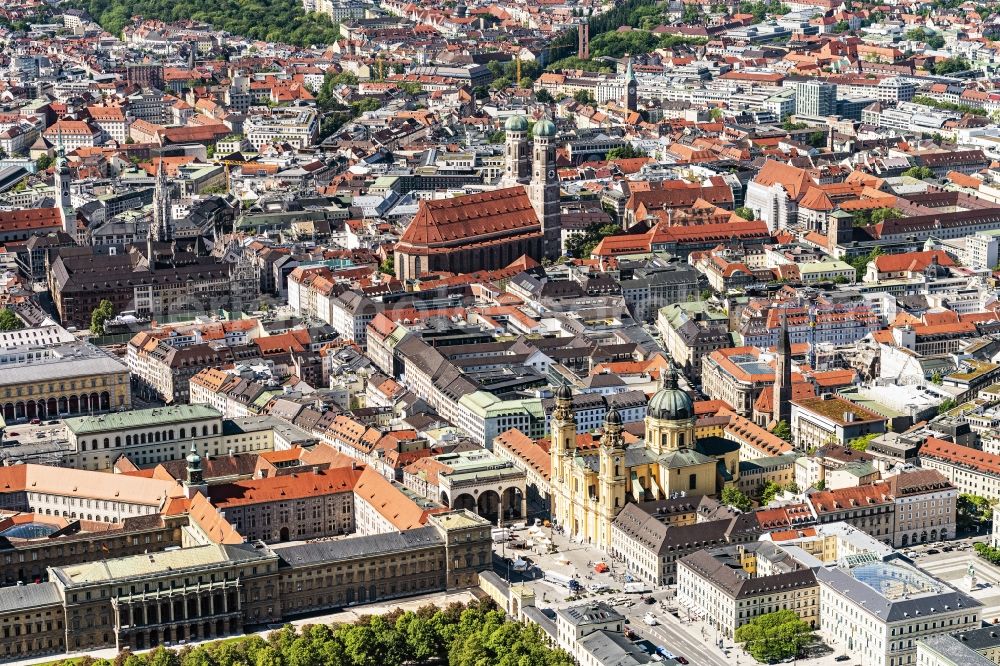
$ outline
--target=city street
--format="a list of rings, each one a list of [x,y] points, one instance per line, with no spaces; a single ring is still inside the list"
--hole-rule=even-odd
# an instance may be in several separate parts
[[[608,557],[599,548],[573,542],[547,528],[543,532],[543,538],[549,540],[558,550],[554,553],[539,554],[525,550],[514,550],[496,543],[496,574],[506,577],[508,573],[502,556],[529,558],[542,572],[552,571],[569,576],[575,576],[583,588],[596,583],[607,585],[609,589],[601,593],[592,593],[584,589],[574,600],[566,588],[541,578],[542,574],[536,569],[527,577],[510,571],[510,579],[514,582],[526,581],[536,590],[536,606],[553,610],[594,600],[610,602],[619,599],[628,598],[626,604],[612,604],[628,619],[628,625],[638,636],[677,655],[685,657],[693,666],[747,666],[758,663],[730,640],[724,640],[721,650],[716,644],[718,638],[713,627],[704,621],[688,615],[685,609],[677,607],[672,589],[665,587],[655,588],[651,594],[627,594],[623,592],[625,579],[622,564]],[[838,651],[822,648],[823,656],[797,660],[793,663],[821,666],[854,666],[853,662],[835,662]],[[595,573],[594,564],[604,561],[611,570],[604,574]],[[657,625],[649,626],[642,619],[648,611],[657,619]],[[642,599],[648,596],[654,597],[657,604],[649,605]],[[996,571],[990,575],[1000,580],[1000,569],[993,567]],[[937,556],[925,556],[931,564]],[[520,531],[517,536],[522,537],[528,532]]]
[[[1000,568],[978,557],[971,548],[965,551],[955,550],[948,552],[941,552],[933,555],[921,554],[929,548],[925,547],[916,551],[918,555],[915,562],[918,567],[964,592],[967,592],[962,584],[970,563],[973,565],[979,586],[969,594],[984,605],[982,616],[983,622],[992,623],[1000,618]]]

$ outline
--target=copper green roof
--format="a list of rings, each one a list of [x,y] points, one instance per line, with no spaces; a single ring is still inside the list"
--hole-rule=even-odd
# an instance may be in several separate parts
[[[96,415],[68,418],[64,421],[69,431],[79,436],[97,433],[155,426],[161,426],[184,423],[195,420],[221,418],[221,414],[215,408],[202,404],[179,405]]]

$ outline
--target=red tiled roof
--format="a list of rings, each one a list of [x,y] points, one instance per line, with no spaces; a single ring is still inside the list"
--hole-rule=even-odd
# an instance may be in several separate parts
[[[52,208],[38,208],[7,211],[0,211],[0,232],[23,231],[31,231],[45,229],[61,229],[62,224],[59,209],[54,207]]]
[[[779,184],[786,190],[791,198],[798,199],[813,183],[807,172],[797,167],[773,160],[768,160],[754,178],[754,182],[767,186]]]
[[[350,467],[343,467],[299,474],[295,474],[240,481],[212,486],[208,490],[212,503],[219,509],[235,506],[274,502],[284,502],[305,497],[353,491],[363,469],[354,469]]]
[[[859,509],[881,504],[889,503],[893,501],[889,484],[877,484],[820,491],[815,492],[809,495],[809,500],[815,509],[817,514],[837,512],[843,510]]]
[[[224,544],[240,544],[244,542],[244,538],[236,530],[209,501],[201,493],[196,493],[190,501],[189,519],[198,525],[206,535],[213,543]]]
[[[500,446],[506,449],[510,454],[514,455],[526,465],[535,470],[544,480],[549,480],[551,472],[551,460],[548,452],[540,445],[516,428],[507,431],[498,436],[494,442],[494,446]]]
[[[989,453],[936,438],[930,436],[922,445],[918,455],[925,456],[966,467],[985,473],[1000,475],[1000,455]]]
[[[476,243],[478,237],[487,237],[496,234],[509,233],[539,232],[539,222],[526,192],[522,186],[509,188],[435,201],[422,200],[416,215],[401,237],[400,244],[416,247],[466,247],[471,243]]]
[[[922,271],[936,259],[938,264],[948,267],[956,265],[950,256],[943,250],[932,250],[928,251],[881,255],[875,258],[875,267],[881,273],[891,272],[914,271],[912,272]]]

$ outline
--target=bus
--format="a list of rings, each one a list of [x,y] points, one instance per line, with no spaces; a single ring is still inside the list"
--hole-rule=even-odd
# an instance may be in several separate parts
[[[579,582],[572,577],[551,570],[544,573],[544,580],[549,582],[566,588],[573,592],[577,591],[580,587]]]

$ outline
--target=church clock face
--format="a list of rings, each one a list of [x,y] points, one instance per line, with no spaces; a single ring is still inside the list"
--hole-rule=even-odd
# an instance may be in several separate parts
[[[550,179],[555,177],[555,171],[553,170],[549,170],[548,175],[548,176]]]

